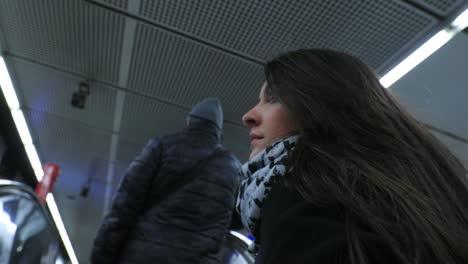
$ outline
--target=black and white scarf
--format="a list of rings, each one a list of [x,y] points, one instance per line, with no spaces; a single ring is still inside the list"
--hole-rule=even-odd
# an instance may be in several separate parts
[[[236,208],[240,215],[244,226],[249,230],[254,237],[256,237],[263,204],[273,185],[276,181],[276,177],[280,177],[285,176],[289,152],[294,148],[299,136],[292,136],[278,141],[265,149],[243,165],[242,168],[244,179],[241,183],[237,197]],[[258,245],[254,242],[249,249],[252,252],[258,252]]]

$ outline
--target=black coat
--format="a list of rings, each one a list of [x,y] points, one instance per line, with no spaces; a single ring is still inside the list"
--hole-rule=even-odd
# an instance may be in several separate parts
[[[97,264],[114,263],[219,263],[219,254],[224,236],[228,228],[235,202],[235,193],[240,177],[240,163],[234,156],[221,148],[218,134],[213,126],[190,127],[178,134],[151,140],[143,150],[140,156],[135,159],[127,170],[116,195],[110,213],[106,216],[95,240],[90,262]],[[222,149],[216,156],[198,170],[191,170],[198,161],[209,156],[215,148]],[[168,186],[176,186],[175,191],[167,194]],[[184,183],[188,177],[194,179],[185,184]]]
[[[348,245],[344,219],[338,210],[331,208],[319,208],[305,201],[297,192],[286,186],[283,181],[278,181],[273,187],[265,202],[262,212],[259,235],[260,251],[256,259],[256,264],[311,263],[344,264],[350,263],[349,258]],[[379,236],[361,229],[356,231],[360,240],[364,245],[364,251],[370,263],[384,263],[392,264],[399,263]]]

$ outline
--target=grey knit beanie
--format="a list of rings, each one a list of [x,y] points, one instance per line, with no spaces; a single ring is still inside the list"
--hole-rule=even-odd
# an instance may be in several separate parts
[[[223,111],[221,103],[218,98],[206,98],[194,106],[188,116],[188,123],[191,124],[197,121],[193,119],[199,119],[211,121],[213,123],[221,130],[223,126]]]

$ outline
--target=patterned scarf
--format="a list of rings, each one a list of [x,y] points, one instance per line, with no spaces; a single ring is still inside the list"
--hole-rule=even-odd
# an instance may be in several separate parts
[[[300,136],[292,136],[278,141],[261,152],[242,166],[242,170],[244,175],[244,179],[241,183],[237,197],[236,209],[239,213],[244,226],[256,237],[259,229],[259,223],[261,212],[264,202],[276,180],[276,177],[281,177],[285,175],[288,158],[288,155],[295,145]],[[250,251],[256,253],[258,250],[258,243],[251,243]]]

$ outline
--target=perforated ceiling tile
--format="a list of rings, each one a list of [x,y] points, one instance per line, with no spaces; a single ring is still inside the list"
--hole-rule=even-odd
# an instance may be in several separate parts
[[[51,162],[56,163],[62,167],[62,181],[72,188],[77,188],[73,186],[81,186],[90,174],[90,170],[96,167],[96,179],[99,177],[106,177],[107,161],[109,157],[110,143],[111,134],[106,131],[90,128],[75,121],[36,111],[27,111],[27,117],[30,121],[33,137],[38,147],[38,151],[43,163]]]
[[[154,137],[176,132],[182,129],[185,125],[185,118],[188,112],[188,111],[144,97],[131,94],[127,94],[124,107],[120,135],[123,139],[136,144],[145,144],[150,139]]]
[[[441,15],[447,15],[455,9],[465,3],[465,5],[468,1],[464,0],[411,0],[418,3],[424,6],[429,8],[435,12]]]
[[[209,96],[217,96],[222,100],[225,113],[225,118],[240,123],[241,113],[254,104],[258,97],[258,92],[263,80],[263,67],[246,62],[223,53],[182,38],[159,31],[157,29],[142,25],[138,25],[137,29],[128,88],[151,96],[156,97],[191,108],[198,101]]]
[[[34,110],[48,113],[82,123],[93,127],[100,128],[111,131],[113,127],[113,118],[115,106],[116,94],[116,90],[100,84],[89,82],[90,94],[87,98],[84,109],[79,109],[71,106],[72,94],[78,91],[80,82],[84,80],[39,66],[31,63],[13,59],[11,62],[14,68],[18,82],[19,93],[25,101],[26,107]]]
[[[121,48],[124,28],[124,18],[114,13],[88,5],[84,1],[66,0],[29,1],[24,0],[8,0],[0,2],[0,21],[10,53],[37,61],[70,71],[76,72],[91,78],[117,83],[118,78]]]
[[[232,1],[200,1],[166,0],[159,1],[143,0],[139,10],[141,15],[176,29],[252,56],[265,60],[282,51],[308,47],[331,48],[349,52],[358,56],[375,68],[379,67],[390,57],[411,41],[416,40],[435,25],[436,20],[400,1],[253,1],[248,0]]]

